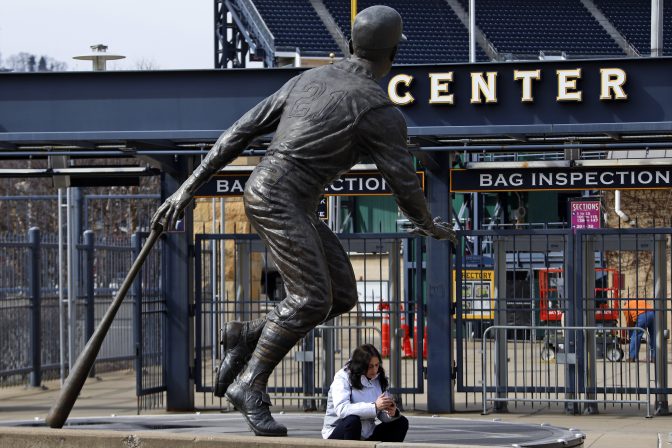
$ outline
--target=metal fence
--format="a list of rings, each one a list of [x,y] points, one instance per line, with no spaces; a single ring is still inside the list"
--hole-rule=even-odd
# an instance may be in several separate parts
[[[535,404],[548,406],[561,404],[572,412],[582,403],[589,412],[597,410],[597,405],[602,404],[605,409],[607,405],[635,404],[644,407],[647,417],[651,417],[651,364],[647,355],[643,362],[620,363],[608,357],[609,350],[617,343],[618,333],[640,331],[646,334],[646,342],[651,337],[645,329],[637,327],[554,327],[550,329],[546,326],[491,326],[484,331],[481,343],[482,351],[481,373],[483,415],[489,411],[488,403],[493,403],[495,409],[502,408],[501,404],[510,403]],[[547,350],[549,341],[553,341],[557,350],[552,358],[545,359],[540,354]],[[526,337],[517,337],[517,330],[531,335],[535,331],[545,332],[542,340]],[[582,353],[590,353],[594,356],[583,357]],[[648,342],[645,353],[649,352]]]
[[[360,234],[356,235],[338,235],[352,262],[357,280],[359,303],[353,310],[319,326],[300,341],[276,368],[269,380],[269,392],[279,408],[317,409],[325,407],[327,393],[335,372],[346,363],[355,347],[364,343],[371,343],[380,348],[393,393],[409,408],[416,408],[416,395],[424,392],[423,338],[424,322],[423,282],[421,265],[423,240],[403,234]],[[220,361],[219,332],[225,322],[232,320],[248,320],[263,316],[284,298],[284,288],[270,255],[256,235],[242,234],[204,235],[196,236],[196,376],[196,390],[203,393],[203,402],[219,408],[229,405],[213,397],[211,393],[215,379],[215,369]]]
[[[133,300],[133,338],[135,345],[135,358],[136,392],[138,411],[163,407],[166,388],[166,374],[165,363],[167,347],[166,342],[166,305],[161,276],[162,268],[161,245],[159,244],[147,257],[140,272],[134,281],[131,293]],[[148,234],[144,233],[138,233],[132,236],[133,258],[135,259],[139,254]]]
[[[668,379],[671,375],[669,333],[672,317],[669,294],[670,244],[672,228],[652,229],[599,229],[574,231],[570,229],[527,229],[460,232],[464,241],[475,242],[487,252],[478,256],[466,252],[464,243],[457,251],[455,277],[456,352],[458,405],[483,409],[491,402],[493,410],[506,410],[508,404],[540,407],[558,405],[572,412],[598,412],[598,403],[603,403],[602,409],[644,405],[650,392],[657,415],[668,413],[668,397],[672,392]],[[649,336],[641,338],[649,345],[643,349],[631,329],[645,326]],[[652,364],[642,362],[649,348]],[[499,373],[493,384],[493,370]]]
[[[70,363],[83,347],[110,304],[133,259],[133,248],[129,238],[114,238],[96,239],[92,232],[85,232],[82,242],[77,245],[77,280],[73,303],[59,300],[59,283],[65,277],[59,273],[58,244],[55,236],[41,236],[38,229],[32,228],[28,235],[0,235],[0,250],[3,254],[3,262],[0,269],[0,386],[4,387],[25,384],[39,386],[43,380],[60,378],[66,374]],[[103,344],[92,373],[103,370],[131,368],[136,357],[136,343],[133,330],[133,313],[139,291],[143,293],[142,305],[160,296],[159,269],[150,263],[143,273],[142,288],[129,295],[122,305]],[[156,328],[156,337],[161,338],[162,328]],[[64,284],[63,297],[67,297],[67,289]]]

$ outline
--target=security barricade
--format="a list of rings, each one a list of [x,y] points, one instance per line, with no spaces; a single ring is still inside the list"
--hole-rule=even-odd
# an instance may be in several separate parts
[[[522,330],[529,334],[535,331],[550,331],[548,326],[491,326],[484,331],[481,343],[482,351],[482,414],[488,414],[488,403],[494,403],[494,409],[498,408],[497,404],[512,402],[522,403],[555,404],[562,403],[568,411],[575,412],[578,404],[585,404],[585,411],[591,413],[598,404],[636,404],[645,407],[647,417],[651,417],[651,359],[648,342],[651,336],[646,329],[639,327],[575,327],[561,326],[551,328],[556,334],[557,351],[553,360],[545,360],[540,355],[544,349],[544,340],[532,340],[528,338],[507,337],[514,331]],[[646,335],[645,359],[626,363],[616,363],[604,356],[585,356],[586,353],[608,353],[609,346],[614,343],[611,336],[620,331],[639,331]]]
[[[649,398],[654,411],[647,410],[647,415],[665,415],[669,413],[669,378],[671,373],[669,331],[671,323],[669,279],[671,228],[635,229],[558,229],[530,228],[459,232],[463,242],[457,250],[454,273],[454,315],[456,326],[456,405],[486,409],[483,381],[488,380],[486,392],[496,385],[493,397],[487,398],[494,411],[506,411],[509,401],[515,405],[555,404],[565,406],[567,412],[599,413],[599,403],[612,406],[644,406]],[[652,349],[648,356],[656,361],[649,365],[643,362],[645,349],[639,347],[639,337],[632,342],[631,333],[635,327],[645,329],[648,336],[643,338]],[[496,344],[496,349],[488,352],[492,365],[484,363],[483,343]],[[497,383],[492,382],[492,372],[485,371],[497,365]],[[477,257],[472,255],[475,242],[483,252]]]
[[[81,351],[110,304],[147,234],[137,233],[130,238],[95,237],[92,231],[84,232],[82,242],[76,245],[76,267],[73,300],[68,304],[65,272],[59,272],[58,241],[55,235],[44,235],[35,227],[25,236],[0,235],[0,249],[4,256],[0,274],[0,387],[25,386],[40,387],[44,381],[56,379],[67,373],[70,364]],[[103,343],[90,376],[102,371],[123,370],[136,366],[138,409],[145,409],[161,405],[165,388],[164,348],[165,326],[165,303],[161,281],[161,264],[160,247],[152,252],[119,310]],[[59,282],[62,282],[63,300],[59,300]]]

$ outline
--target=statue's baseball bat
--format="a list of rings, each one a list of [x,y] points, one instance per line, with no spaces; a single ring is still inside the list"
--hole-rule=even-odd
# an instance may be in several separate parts
[[[56,401],[51,408],[46,419],[47,424],[52,428],[62,428],[69,415],[99,352],[101,346],[119,308],[136,275],[140,270],[147,256],[164,229],[160,224],[155,224],[149,236],[120,287],[114,299],[83,350],[77,359],[64,384]]]

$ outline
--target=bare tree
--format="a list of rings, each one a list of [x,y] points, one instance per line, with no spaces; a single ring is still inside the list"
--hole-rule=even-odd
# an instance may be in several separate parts
[[[67,68],[67,64],[44,55],[39,57],[33,54],[25,52],[21,52],[7,58],[7,68],[17,72],[53,71],[65,71]]]
[[[156,70],[160,69],[160,66],[152,59],[147,58],[143,57],[135,62],[135,69],[138,70]]]

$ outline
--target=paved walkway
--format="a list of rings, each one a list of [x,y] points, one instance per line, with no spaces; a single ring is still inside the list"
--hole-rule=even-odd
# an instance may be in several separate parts
[[[537,409],[528,411],[518,407],[507,414],[495,414],[484,416],[477,412],[446,415],[441,417],[480,420],[499,419],[503,422],[536,425],[544,423],[563,428],[572,428],[584,433],[587,437],[584,446],[593,448],[672,447],[672,440],[669,435],[672,431],[672,416],[664,416],[645,419],[643,410],[608,409],[597,415],[585,416],[568,416],[558,411]],[[71,413],[72,418],[93,417],[128,416],[137,415],[135,391],[135,375],[133,371],[102,374],[98,379],[88,379]],[[21,387],[7,388],[0,388],[0,422],[35,420],[38,423],[43,420],[59,392],[59,383],[55,381],[45,383],[46,388],[34,389]],[[318,413],[311,413],[305,420],[317,426],[314,436],[318,434],[321,417]],[[215,416],[223,416],[227,418],[235,418],[236,413],[211,412]],[[161,408],[142,414],[167,415]],[[409,413],[409,415],[425,418],[432,416],[422,413]],[[200,395],[199,400],[208,399]],[[311,432],[307,437],[313,437]]]

